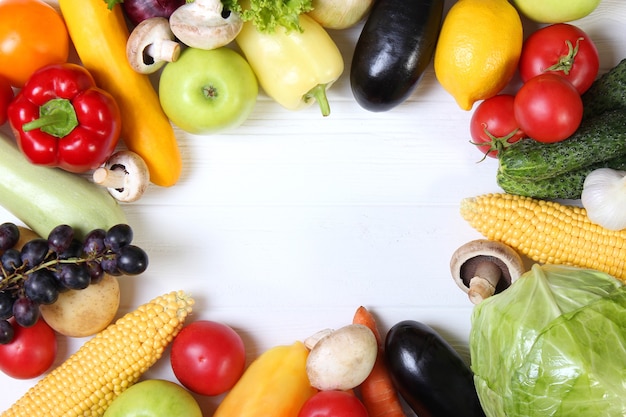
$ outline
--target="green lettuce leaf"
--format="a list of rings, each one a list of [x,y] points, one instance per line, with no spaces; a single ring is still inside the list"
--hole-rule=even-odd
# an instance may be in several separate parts
[[[282,27],[289,31],[302,31],[299,21],[300,14],[305,13],[312,10],[312,0],[223,0],[223,7],[239,14],[241,18],[244,22],[251,21],[259,31],[265,33],[273,33],[278,27]]]
[[[598,271],[565,266],[547,265],[535,265],[505,291],[482,302],[473,310],[470,337],[470,353],[477,391],[487,417],[558,416],[594,417],[626,415],[626,287],[613,277]]]

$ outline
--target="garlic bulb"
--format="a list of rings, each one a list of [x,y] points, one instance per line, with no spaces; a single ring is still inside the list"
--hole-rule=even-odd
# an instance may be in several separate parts
[[[608,168],[599,168],[588,174],[584,182],[583,189],[581,196],[581,202],[586,211],[588,216],[591,221],[607,229],[614,230],[620,230],[626,228],[626,172]]]

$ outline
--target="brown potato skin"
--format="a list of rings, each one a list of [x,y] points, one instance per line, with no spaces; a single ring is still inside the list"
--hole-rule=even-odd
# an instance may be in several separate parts
[[[90,285],[82,290],[70,290],[59,294],[58,300],[53,304],[40,306],[41,315],[48,325],[60,334],[71,337],[85,337],[94,335],[109,325],[115,317],[119,308],[120,300],[120,289],[118,279],[113,276],[106,274],[99,283]],[[35,232],[19,225],[20,238],[15,247],[19,249],[28,241],[39,237]]]
[[[82,290],[70,290],[59,294],[59,299],[51,305],[41,305],[40,309],[43,319],[58,333],[71,337],[85,337],[94,335],[108,326],[114,319],[119,307],[120,299],[120,290],[119,283],[116,277],[106,274],[99,283],[90,285]]]
[[[41,237],[40,236],[30,229],[22,226],[18,226],[19,232],[20,232],[20,236],[18,241],[15,246],[16,249],[21,250],[25,243],[33,239],[37,238]]]

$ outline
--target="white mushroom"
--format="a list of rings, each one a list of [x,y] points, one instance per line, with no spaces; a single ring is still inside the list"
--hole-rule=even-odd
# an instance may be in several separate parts
[[[106,187],[110,194],[119,201],[126,202],[132,202],[138,200],[144,193],[149,184],[149,171],[145,162],[140,156],[133,152],[129,151],[118,151],[109,158],[104,167],[101,167],[95,170],[92,175],[94,183]]]
[[[324,330],[305,340],[305,345],[310,346],[311,350],[306,360],[306,372],[312,386],[320,390],[346,390],[354,388],[362,383],[370,373],[374,365],[378,351],[378,346],[375,335],[368,327],[360,324],[351,324],[334,331]]]
[[[136,71],[143,74],[148,74],[153,73],[160,69],[166,62],[173,62],[177,60],[181,52],[181,48],[170,28],[168,20],[163,17],[151,17],[140,22],[133,30],[128,38],[126,52],[128,61],[132,68]]]
[[[220,0],[194,0],[177,8],[171,15],[169,19],[170,28],[177,38],[187,46],[202,49],[215,49],[232,42],[242,29],[243,23],[238,14],[224,9]]]
[[[464,244],[455,251],[451,258],[450,267],[453,278],[459,287],[468,294],[470,301],[474,304],[478,304],[486,298],[504,290],[522,275],[525,270],[522,258],[516,251],[503,243],[486,239],[477,239]]]

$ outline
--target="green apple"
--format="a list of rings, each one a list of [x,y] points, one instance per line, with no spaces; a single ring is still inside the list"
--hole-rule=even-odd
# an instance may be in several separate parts
[[[255,74],[246,60],[237,52],[226,47],[208,50],[189,47],[184,50],[176,61],[167,63],[163,69],[159,82],[159,95],[162,108],[171,121],[183,130],[193,134],[210,134],[237,127],[247,119],[255,106],[258,94],[258,84]]]
[[[512,2],[519,11],[527,17],[537,22],[544,23],[556,23],[567,22],[579,19],[588,15],[598,6],[601,0],[512,0]]]
[[[134,384],[119,395],[106,410],[103,417],[202,417],[202,412],[198,403],[192,395],[180,385],[170,381],[158,379],[149,379]]]

